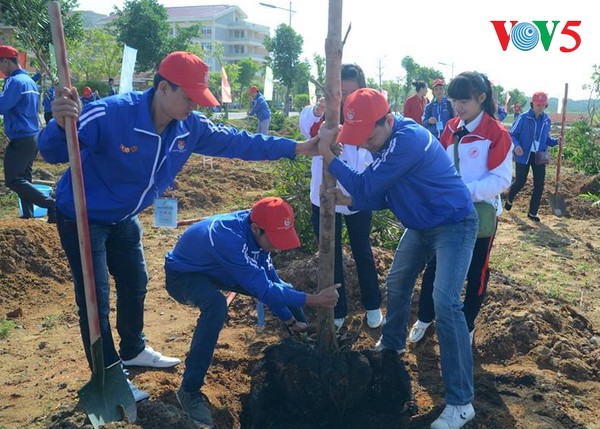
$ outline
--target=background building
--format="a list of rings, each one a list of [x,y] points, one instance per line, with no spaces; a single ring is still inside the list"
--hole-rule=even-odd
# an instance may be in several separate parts
[[[210,67],[211,71],[220,71],[220,64],[213,55],[217,42],[223,46],[223,62],[228,63],[233,63],[243,58],[249,57],[261,65],[266,63],[265,58],[268,54],[263,44],[264,38],[269,35],[269,27],[248,22],[246,13],[239,6],[223,5],[206,5],[204,6],[167,7],[168,22],[172,29],[172,36],[176,35],[176,26],[187,27],[197,24],[201,25],[201,37],[195,40],[205,51],[204,59]],[[90,26],[101,27],[106,25],[117,17],[113,14],[96,19],[85,19],[90,12],[82,12],[86,24]]]

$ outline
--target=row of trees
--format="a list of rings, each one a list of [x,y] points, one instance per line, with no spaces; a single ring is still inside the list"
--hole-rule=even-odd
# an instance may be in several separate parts
[[[213,45],[214,49],[211,53],[203,52],[201,46],[192,40],[201,36],[201,27],[196,25],[171,29],[167,21],[167,10],[156,0],[127,0],[122,9],[115,8],[116,18],[105,29],[92,29],[84,31],[81,14],[74,12],[78,5],[77,0],[60,0],[73,78],[82,85],[92,82],[106,82],[107,77],[118,76],[122,59],[122,48],[124,44],[138,49],[136,71],[151,71],[167,53],[176,50],[193,51],[201,57],[210,54],[222,63],[223,49],[219,44]],[[297,108],[308,100],[308,81],[312,80],[321,86],[324,82],[325,58],[315,53],[312,65],[307,59],[301,60],[303,49],[303,37],[287,24],[281,24],[276,29],[273,37],[267,37],[264,42],[269,54],[268,62],[272,69],[277,88],[283,94],[280,98],[285,104],[284,109],[286,113],[293,107]],[[45,0],[0,0],[0,9],[3,22],[14,27],[15,45],[34,54],[34,66],[52,76],[56,74],[51,70],[50,51],[51,35]],[[416,63],[412,57],[407,56],[400,62],[406,73],[403,77],[384,81],[367,78],[367,85],[373,88],[386,90],[393,111],[401,111],[405,99],[411,93],[413,81],[422,80],[429,83],[444,75],[439,70]],[[224,64],[234,94],[241,105],[245,100],[244,94],[250,86],[262,82],[262,73],[257,64],[248,57],[235,64]],[[595,66],[590,86],[590,117],[594,117],[596,102],[600,96],[600,71]],[[526,106],[530,100],[523,92],[515,89],[508,92],[509,107],[516,103]],[[211,73],[210,82],[211,90],[218,96],[221,92],[221,71]],[[506,93],[502,85],[496,85],[495,94],[500,104],[504,104]],[[297,99],[294,107],[289,104],[292,99]],[[310,73],[314,66],[317,75]]]

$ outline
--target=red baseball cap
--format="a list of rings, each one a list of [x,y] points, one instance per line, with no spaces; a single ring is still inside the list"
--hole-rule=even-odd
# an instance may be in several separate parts
[[[248,91],[249,94],[253,94],[259,92],[259,90],[257,86],[251,86]]]
[[[19,51],[14,48],[14,47],[7,45],[0,45],[0,58],[19,58]]]
[[[344,113],[344,123],[338,137],[338,141],[347,144],[359,146],[365,142],[373,130],[376,122],[390,112],[390,107],[384,95],[379,91],[369,88],[360,88],[349,95],[345,100],[343,109]]]
[[[544,106],[548,104],[548,101],[547,94],[543,92],[537,92],[533,94],[531,101],[534,105],[544,105]]]
[[[443,80],[438,78],[433,81],[432,88],[434,88],[439,85],[444,86],[445,84]]]
[[[276,249],[285,250],[296,248],[300,246],[300,241],[294,227],[295,218],[293,210],[289,204],[280,198],[276,197],[266,197],[253,204],[250,217],[252,222],[265,231],[265,233],[270,242]]]
[[[190,98],[199,105],[206,107],[218,106],[219,102],[210,91],[208,87],[209,73],[209,68],[201,59],[192,53],[181,51],[177,51],[171,53],[163,59],[159,66],[158,73],[167,80],[179,86],[184,92]]]

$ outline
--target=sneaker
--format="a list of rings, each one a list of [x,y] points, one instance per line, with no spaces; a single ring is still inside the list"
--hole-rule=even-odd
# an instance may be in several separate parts
[[[512,209],[513,203],[507,199],[505,202],[504,207],[505,210],[510,211]]]
[[[408,338],[410,342],[415,343],[420,341],[423,337],[427,329],[431,324],[433,322],[424,322],[417,320],[411,329],[410,333]]]
[[[391,349],[387,347],[382,343],[381,338],[377,341],[377,342],[373,350],[377,352],[382,352],[385,350]],[[404,354],[406,351],[405,347],[404,349],[396,350],[399,355]]]
[[[138,354],[135,358],[128,360],[122,360],[124,366],[139,366],[144,367],[165,368],[169,368],[178,365],[181,361],[180,359],[172,357],[164,356],[158,352],[154,351],[150,346],[146,346],[144,350]]]
[[[367,318],[367,324],[369,328],[377,328],[381,325],[383,321],[383,317],[381,309],[377,309],[371,310],[367,310],[366,314]]]
[[[458,429],[464,426],[468,422],[472,420],[475,416],[475,412],[471,403],[463,406],[447,405],[439,417],[430,425],[430,429]]]
[[[540,218],[536,215],[534,215],[530,213],[529,214],[528,212],[527,217],[530,219],[535,222],[540,222]]]
[[[341,318],[335,318],[334,321],[334,325],[335,325],[337,330],[341,329],[345,321],[345,317]]]
[[[149,399],[150,395],[146,392],[140,389],[132,382],[128,379],[127,378],[127,382],[130,389],[136,402],[140,402]]]
[[[206,427],[211,428],[213,425],[213,420],[208,405],[208,401],[204,394],[199,391],[193,392],[185,392],[181,386],[177,391],[176,394],[177,399],[181,407],[194,421],[198,422]]]

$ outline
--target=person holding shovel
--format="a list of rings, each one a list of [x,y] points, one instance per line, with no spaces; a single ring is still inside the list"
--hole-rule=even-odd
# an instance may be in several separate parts
[[[19,51],[8,45],[0,45],[0,72],[6,75],[3,88],[0,92],[0,113],[4,118],[4,131],[9,140],[4,156],[4,177],[6,186],[18,195],[21,201],[22,211],[22,218],[26,219],[34,217],[34,205],[48,209],[48,223],[56,223],[55,199],[50,196],[46,196],[32,184],[32,166],[38,152],[38,145],[39,121],[38,114],[39,96],[38,87],[25,70],[19,65]]]
[[[151,205],[176,219],[176,205],[163,206],[165,198],[159,198],[173,183],[177,174],[193,153],[251,160],[272,160],[284,157],[293,159],[296,154],[316,155],[316,140],[300,143],[287,139],[260,135],[213,124],[205,116],[194,110],[198,105],[210,107],[219,104],[208,88],[208,66],[194,54],[187,52],[173,52],[163,59],[154,78],[154,86],[143,92],[131,92],[101,99],[86,106],[82,112],[77,90],[67,88],[57,89],[53,106],[53,118],[39,136],[40,153],[49,163],[63,163],[69,161],[65,129],[66,118],[78,118],[78,129],[93,261],[93,267],[105,367],[121,362],[125,365],[164,368],[180,364],[179,359],[162,355],[148,346],[143,332],[144,308],[148,277],[142,242],[142,229],[138,214]],[[86,356],[91,368],[90,343],[82,266],[79,248],[71,170],[67,169],[57,184],[57,226],[62,246],[68,258],[75,285],[75,297]],[[113,276],[116,289],[116,325],[121,340],[117,354],[109,321],[110,305],[109,275]],[[136,400],[149,396],[130,384]]]
[[[437,258],[437,263],[433,294],[445,392],[446,408],[431,425],[432,429],[458,429],[476,416],[472,404],[474,398],[473,361],[466,321],[462,310],[461,294],[470,263],[478,227],[478,218],[468,189],[438,140],[422,126],[409,119],[391,114],[389,105],[383,94],[368,87],[354,92],[347,97],[343,109],[345,119],[337,141],[362,147],[373,153],[374,162],[361,173],[355,171],[333,154],[331,147],[338,130],[320,129],[319,151],[329,170],[351,195],[347,196],[337,187],[327,191],[336,193],[336,203],[347,205],[356,210],[369,209],[375,210],[390,209],[406,229],[399,242],[387,279],[387,310],[381,336],[375,348],[379,351],[389,349],[404,353],[413,291],[418,275],[432,256]]]
[[[507,211],[511,210],[515,199],[526,183],[530,168],[533,173],[533,190],[531,195],[527,217],[535,222],[540,222],[538,211],[544,189],[546,169],[546,165],[550,160],[548,148],[558,145],[559,139],[550,137],[551,119],[544,111],[548,104],[547,94],[543,92],[535,92],[532,97],[529,111],[518,116],[510,131],[514,147],[515,171],[515,179],[509,190],[507,198],[504,206]]]
[[[176,394],[181,407],[196,421],[211,427],[212,420],[206,399],[200,390],[212,359],[217,341],[227,315],[226,299],[220,290],[228,290],[255,297],[268,306],[290,331],[298,332],[306,329],[307,323],[301,308],[305,305],[321,307],[334,307],[338,298],[337,285],[325,288],[315,295],[295,290],[292,285],[280,279],[273,264],[271,252],[296,248],[301,245],[294,227],[294,214],[290,205],[280,198],[266,197],[256,202],[251,209],[212,216],[193,225],[184,232],[171,252],[167,253],[165,260],[166,286],[168,293],[180,303],[200,308],[200,313],[187,358],[182,383]]]

